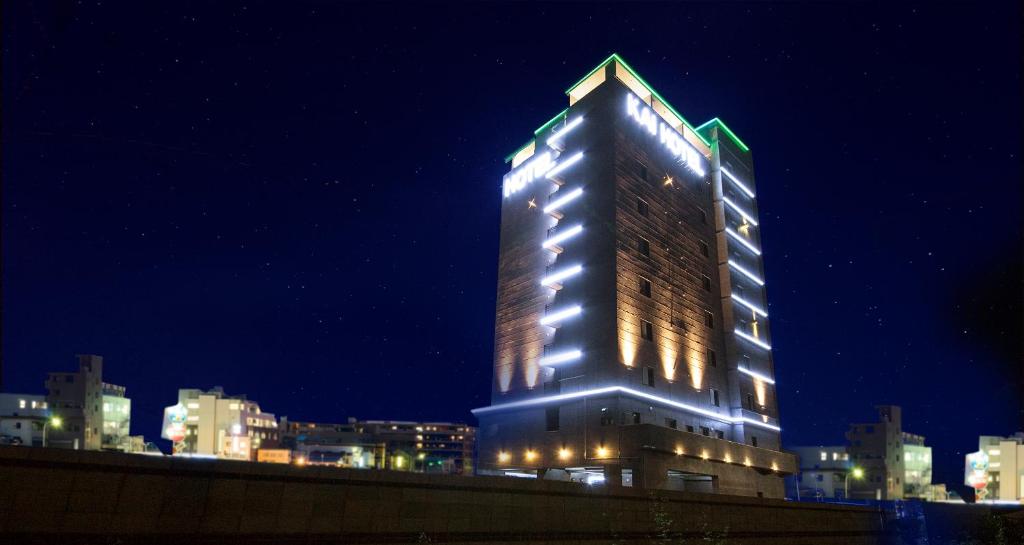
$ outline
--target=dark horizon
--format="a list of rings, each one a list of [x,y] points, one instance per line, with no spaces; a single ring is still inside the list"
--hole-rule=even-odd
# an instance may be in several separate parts
[[[1022,306],[1020,17],[1012,6],[686,5],[495,5],[401,9],[311,2],[278,9],[268,5],[95,6],[7,2],[4,6],[3,213],[3,391],[42,393],[46,371],[74,370],[76,352],[104,355],[106,381],[124,385],[133,401],[133,433],[157,439],[162,408],[175,402],[177,388],[222,386],[230,393],[246,393],[268,412],[303,420],[384,419],[474,421],[468,410],[490,403],[500,189],[505,157],[567,103],[562,91],[615,51],[695,125],[719,116],[752,148],[757,179],[784,445],[840,444],[848,423],[873,421],[877,404],[902,405],[905,430],[925,436],[935,456],[934,481],[963,492],[963,455],[976,449],[978,434],[1007,435],[1023,429]]]

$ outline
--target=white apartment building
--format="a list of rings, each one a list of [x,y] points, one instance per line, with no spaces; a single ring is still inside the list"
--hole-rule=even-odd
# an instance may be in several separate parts
[[[228,396],[220,386],[208,391],[193,389],[179,389],[178,404],[166,408],[164,427],[162,436],[174,442],[173,455],[209,457],[242,460],[255,460],[257,450],[261,448],[275,448],[281,439],[277,421],[273,414],[262,411],[257,402],[247,399],[245,395]]]
[[[974,487],[976,491],[981,491],[979,499],[985,501],[1020,502],[1024,501],[1024,432],[1019,432],[1009,437],[987,436],[979,436],[979,450],[965,456],[965,484]],[[975,486],[981,484],[985,486]]]

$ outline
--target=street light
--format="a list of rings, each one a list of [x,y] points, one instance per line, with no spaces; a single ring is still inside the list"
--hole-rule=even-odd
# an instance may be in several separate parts
[[[864,475],[864,470],[859,467],[853,467],[850,472],[847,472],[844,481],[844,499],[849,499],[848,484],[851,473],[852,473],[853,477],[858,480],[863,479]]]
[[[44,447],[48,446],[47,433],[47,429],[49,425],[56,429],[61,429],[63,423],[61,417],[54,415],[48,419],[44,420],[43,424],[42,435],[42,446]]]

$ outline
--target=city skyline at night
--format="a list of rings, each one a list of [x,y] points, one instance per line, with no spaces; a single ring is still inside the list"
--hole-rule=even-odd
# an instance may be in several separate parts
[[[935,455],[935,482],[962,482],[964,455],[977,449],[980,435],[1008,436],[1020,429],[1021,222],[1019,20],[999,7],[911,6],[870,11],[842,5],[690,5],[656,13],[603,6],[548,5],[529,10],[411,9],[385,17],[382,8],[313,4],[288,12],[257,6],[161,7],[8,3],[4,24],[3,201],[3,392],[43,393],[46,372],[71,368],[75,353],[103,355],[105,377],[130,392],[133,431],[157,437],[164,406],[180,388],[221,386],[253,396],[269,411],[305,420],[362,418],[465,422],[491,401],[500,216],[506,192],[504,156],[566,105],[558,93],[616,51],[692,121],[721,118],[756,155],[758,229],[771,302],[756,309],[769,315],[783,445],[842,444],[845,424],[873,418],[873,405],[899,404],[908,428],[927,437]],[[523,28],[555,28],[523,42]]]

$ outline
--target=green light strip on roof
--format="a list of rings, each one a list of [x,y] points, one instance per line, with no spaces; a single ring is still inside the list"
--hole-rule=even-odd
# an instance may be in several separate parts
[[[554,124],[562,120],[566,115],[568,111],[568,108],[566,108],[543,125],[539,128],[534,131],[534,136],[539,136],[539,134],[547,129]]]
[[[567,95],[597,71],[605,66],[610,62],[614,60],[620,64],[635,78],[655,97],[676,116],[703,142],[710,147],[711,142],[702,135],[667,101],[652,87],[616,53],[615,52],[566,91]]]
[[[529,140],[507,156],[504,160],[505,164],[509,162],[521,151],[533,143],[535,139],[531,139]]]
[[[695,129],[698,131],[702,130],[710,125],[715,124],[725,131],[725,133],[732,141],[736,145],[744,152],[749,152],[750,148],[743,142],[739,138],[723,121],[716,117],[703,124]]]

